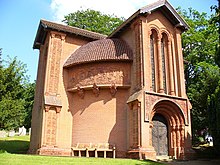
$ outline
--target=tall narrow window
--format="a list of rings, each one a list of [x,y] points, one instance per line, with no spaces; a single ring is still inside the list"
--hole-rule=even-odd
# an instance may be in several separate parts
[[[167,93],[167,89],[166,74],[166,63],[165,59],[166,45],[165,38],[163,35],[161,42],[161,54],[162,64],[163,78],[163,88],[165,93]]]
[[[151,68],[152,82],[152,88],[154,92],[156,91],[155,80],[155,56],[154,58],[155,54],[154,49],[155,51],[154,43],[154,39],[155,41],[153,34],[150,36],[150,44],[151,58]]]

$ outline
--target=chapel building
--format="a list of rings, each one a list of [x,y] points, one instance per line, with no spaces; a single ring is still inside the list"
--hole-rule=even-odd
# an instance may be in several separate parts
[[[80,144],[93,144],[95,149],[99,144],[108,144],[107,147],[114,146],[115,157],[121,157],[155,159],[158,155],[163,155],[178,159],[187,159],[191,154],[191,124],[190,113],[191,105],[187,97],[185,89],[184,68],[181,41],[181,33],[188,29],[189,27],[167,0],[160,0],[142,8],[137,11],[108,36],[89,31],[44,20],[40,21],[33,48],[39,50],[39,60],[34,105],[32,115],[32,127],[29,153],[44,155],[81,156],[74,149]],[[98,156],[90,150],[89,156]],[[107,153],[107,157],[113,153]]]

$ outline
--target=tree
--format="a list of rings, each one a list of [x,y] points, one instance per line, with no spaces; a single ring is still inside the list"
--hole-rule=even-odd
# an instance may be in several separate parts
[[[219,80],[217,88],[216,88],[214,93],[210,95],[208,101],[209,119],[210,122],[209,123],[210,133],[211,131],[214,140],[214,144],[219,151],[220,147],[220,108],[220,80]],[[214,28],[215,26],[219,34],[220,34],[220,21],[219,17],[220,15],[220,11],[219,7],[216,6],[218,5],[215,5],[210,8],[213,10],[215,10],[215,15],[210,19],[210,23],[213,24]],[[218,42],[218,44],[216,46],[215,62],[218,66],[220,69],[220,43]],[[218,34],[218,37],[220,37],[220,36]],[[220,41],[220,38],[219,39],[218,41]],[[213,122],[214,121],[216,122]]]
[[[30,128],[31,126],[32,112],[34,101],[34,96],[36,84],[36,82],[32,83],[29,83],[25,85],[24,90],[23,96],[25,100],[25,104],[24,105],[26,112],[25,121],[24,119],[24,124],[23,124],[26,128]]]
[[[114,15],[112,15],[102,14],[101,12],[89,9],[85,10],[79,10],[73,13],[72,13],[69,14],[63,17],[66,18],[62,21],[68,25],[95,32],[108,35],[109,34],[115,29],[123,22],[124,18],[119,18]]]
[[[200,130],[207,127],[211,128],[212,126],[213,120],[209,120],[215,116],[210,116],[216,111],[217,105],[213,104],[217,102],[217,91],[215,91],[219,88],[220,76],[220,69],[218,65],[216,60],[217,56],[217,49],[219,42],[219,38],[218,27],[211,21],[217,16],[212,14],[209,18],[206,13],[201,13],[189,7],[189,11],[183,10],[178,9],[180,13],[184,18],[191,28],[186,32],[182,34],[182,40],[183,54],[186,61],[188,61],[188,65],[185,66],[186,80],[186,88],[188,96],[193,106],[192,111],[192,122],[193,130],[194,134],[196,130]],[[210,113],[211,110],[213,113]]]
[[[3,61],[4,65],[0,68],[0,129],[4,129],[9,130],[18,128],[20,126],[24,125],[25,121],[25,119],[28,115],[28,110],[29,112],[32,105],[31,104],[31,100],[28,98],[32,98],[33,93],[28,93],[30,86],[29,88],[28,82],[29,78],[25,75],[26,73],[26,66],[21,62],[16,59],[18,58],[13,58],[15,59],[10,59],[7,61]]]
[[[0,70],[2,67],[2,48],[0,48]]]

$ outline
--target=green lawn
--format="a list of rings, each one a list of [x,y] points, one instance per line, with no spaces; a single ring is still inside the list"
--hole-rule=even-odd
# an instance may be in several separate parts
[[[125,159],[114,159],[106,158],[108,159],[100,158],[88,158],[66,157],[44,156],[34,155],[30,155],[24,154],[27,152],[29,144],[29,136],[16,136],[14,137],[0,138],[0,165],[11,165],[9,164],[18,165],[22,165],[29,164],[40,165],[44,164],[49,165],[68,164],[85,165],[83,164],[89,165],[87,164],[106,165],[113,164],[120,165],[118,164],[127,165],[161,165],[161,163],[154,162],[152,161]]]
[[[0,153],[5,151],[9,153],[24,154],[26,153],[29,147],[29,145],[30,137],[28,136],[16,136],[12,137],[0,138]]]

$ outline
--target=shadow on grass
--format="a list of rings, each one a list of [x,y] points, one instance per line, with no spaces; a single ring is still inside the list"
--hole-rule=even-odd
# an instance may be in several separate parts
[[[150,160],[139,160],[139,163],[134,164],[137,165],[164,165],[164,163],[160,162],[158,162]]]
[[[10,141],[4,140],[0,140],[0,153],[5,153],[5,152],[17,154],[23,154],[27,153],[29,146],[30,142],[26,141],[18,140],[8,140]]]
[[[201,147],[197,149],[194,149],[194,150],[196,153],[197,158],[200,159],[217,159],[218,157],[218,160],[220,155],[219,153],[219,149],[218,149],[214,147]]]

